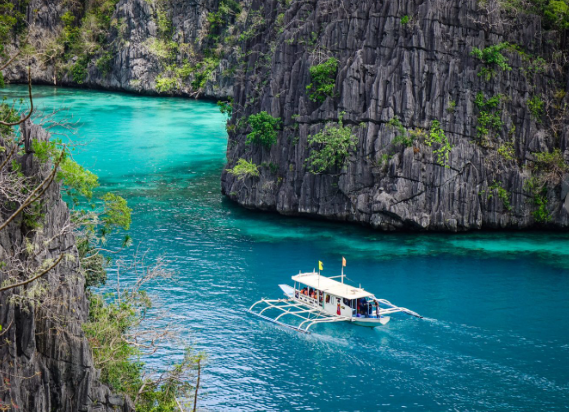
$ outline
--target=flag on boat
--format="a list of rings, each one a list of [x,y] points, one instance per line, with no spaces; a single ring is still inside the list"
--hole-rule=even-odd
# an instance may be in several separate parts
[[[319,270],[323,270],[323,265],[322,261],[317,262],[319,263]]]
[[[343,256],[342,258],[342,266],[345,267],[346,267],[346,260]]]

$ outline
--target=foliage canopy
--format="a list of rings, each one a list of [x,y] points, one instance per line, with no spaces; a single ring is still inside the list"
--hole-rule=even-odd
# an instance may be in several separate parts
[[[250,115],[248,119],[248,123],[251,127],[252,131],[247,136],[246,143],[249,144],[254,143],[268,148],[277,141],[278,131],[282,124],[281,118],[276,118],[272,116],[265,111],[261,111],[260,113]]]
[[[341,113],[337,125],[331,122],[327,123],[321,131],[314,135],[309,136],[307,140],[309,145],[318,147],[311,150],[310,155],[306,160],[310,172],[314,174],[322,173],[336,167],[342,167],[346,160],[350,151],[356,148],[357,138],[353,133],[351,127],[343,125],[343,117],[344,113]]]
[[[309,70],[312,81],[313,82],[306,86],[306,90],[310,92],[309,97],[311,101],[321,103],[325,101],[327,97],[332,97],[334,93],[335,83],[338,66],[338,59],[332,57],[320,64],[312,66]]]
[[[258,177],[259,173],[258,166],[251,161],[248,161],[242,158],[240,158],[234,167],[230,169],[226,169],[228,173],[229,173],[237,177],[238,180],[243,180],[248,177]]]

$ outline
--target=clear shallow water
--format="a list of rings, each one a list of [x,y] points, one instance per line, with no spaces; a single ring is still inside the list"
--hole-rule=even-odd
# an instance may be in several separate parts
[[[168,266],[178,272],[178,282],[154,288],[162,304],[188,333],[197,348],[207,352],[209,359],[204,379],[205,393],[200,405],[208,410],[323,410],[328,411],[455,410],[524,411],[569,409],[569,233],[385,234],[347,225],[290,218],[244,210],[221,198],[219,177],[225,162],[224,120],[213,103],[88,91],[37,87],[37,104],[45,109],[67,106],[78,120],[81,140],[90,144],[77,150],[76,159],[100,176],[102,190],[120,192],[134,209],[131,235],[142,248],[151,248],[150,258],[163,256],[170,260]],[[281,297],[277,284],[286,282],[299,270],[311,270],[321,259],[329,276],[339,265],[342,254],[348,260],[347,277],[379,295],[428,317],[425,321],[398,315],[384,328],[371,329],[337,324],[317,327],[312,335],[302,335],[250,317],[243,311],[261,297]],[[7,92],[19,97],[25,89],[11,86]],[[150,359],[152,363],[171,362],[167,357]],[[179,356],[179,348],[170,348],[169,357]]]

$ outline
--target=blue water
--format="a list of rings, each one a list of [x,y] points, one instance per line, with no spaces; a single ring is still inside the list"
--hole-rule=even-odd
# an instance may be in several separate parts
[[[134,210],[131,234],[140,250],[150,248],[149,259],[166,258],[168,268],[177,271],[177,281],[153,287],[160,304],[183,330],[186,339],[209,356],[202,383],[205,389],[199,403],[204,410],[312,410],[335,411],[448,410],[513,411],[564,410],[569,409],[569,233],[386,234],[348,225],[306,220],[244,210],[221,197],[219,178],[225,163],[226,137],[223,118],[214,103],[89,91],[37,87],[37,104],[47,111],[65,106],[77,121],[79,134],[71,139],[88,144],[77,149],[75,158],[100,176],[102,191],[116,191],[125,197]],[[298,270],[311,271],[321,259],[327,275],[336,275],[343,255],[347,260],[346,276],[377,295],[425,315],[425,320],[396,315],[386,327],[371,329],[339,324],[316,327],[311,335],[300,334],[251,317],[243,311],[260,297],[281,297],[278,283],[287,283]],[[160,356],[148,360],[152,364],[167,364],[180,355],[180,347],[171,346]],[[9,87],[7,92],[13,96],[23,95],[22,87]]]

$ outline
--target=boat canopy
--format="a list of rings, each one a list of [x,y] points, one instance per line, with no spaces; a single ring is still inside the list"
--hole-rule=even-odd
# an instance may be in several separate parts
[[[348,299],[357,299],[367,297],[373,297],[374,295],[361,288],[357,288],[347,284],[339,282],[324,276],[322,276],[315,272],[310,273],[303,273],[293,276],[292,275],[292,280],[306,285],[313,288],[320,290],[329,294]]]

